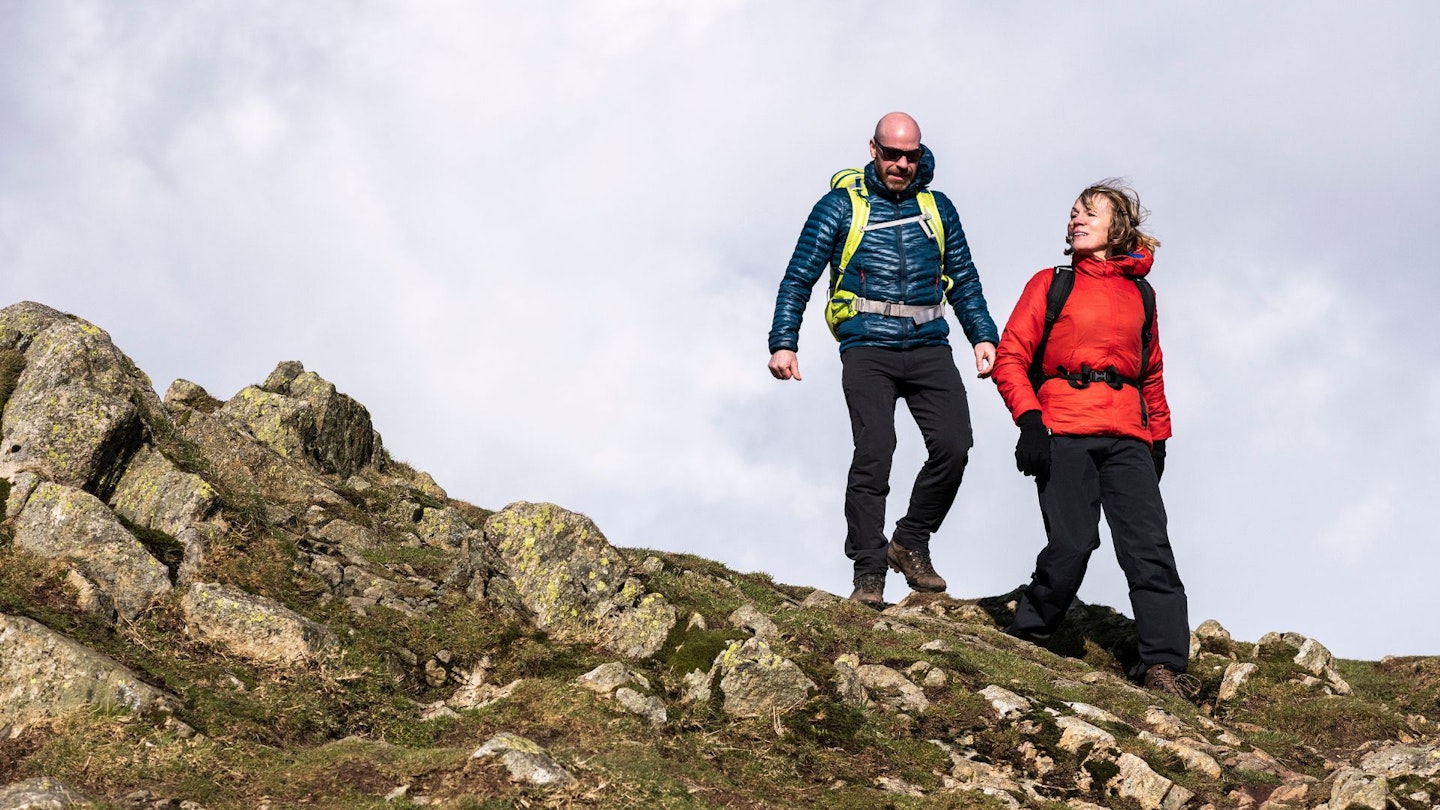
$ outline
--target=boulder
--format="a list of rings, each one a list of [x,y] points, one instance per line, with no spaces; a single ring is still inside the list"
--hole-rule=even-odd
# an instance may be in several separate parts
[[[471,759],[498,758],[506,768],[512,780],[543,787],[563,788],[575,783],[575,778],[549,755],[545,749],[527,738],[507,732],[501,732],[487,741],[471,755]]]
[[[629,658],[646,658],[660,649],[677,619],[676,609],[659,594],[647,593],[638,580],[631,576],[624,557],[611,546],[589,518],[553,505],[518,502],[491,516],[485,524],[483,545],[496,551],[519,600],[538,626],[563,640],[594,644]],[[472,566],[477,562],[476,543],[471,543]]]
[[[328,628],[298,615],[273,600],[230,587],[212,583],[194,583],[181,600],[188,634],[242,657],[264,664],[290,666],[316,662],[332,654],[338,648],[338,640]]]
[[[185,530],[205,520],[214,513],[219,503],[218,492],[197,475],[182,471],[159,451],[149,446],[143,446],[136,454],[120,479],[110,499],[111,508],[132,523],[177,537]]]
[[[1243,686],[1258,669],[1258,665],[1253,663],[1241,663],[1237,662],[1229,665],[1224,673],[1217,697],[1217,703],[1232,699],[1238,695]]]
[[[1055,719],[1056,724],[1061,730],[1061,736],[1057,744],[1061,748],[1072,753],[1077,753],[1084,746],[1112,748],[1117,744],[1114,735],[1077,717],[1062,716]]]
[[[867,692],[872,702],[888,710],[913,714],[924,714],[929,708],[929,701],[925,696],[923,690],[898,671],[885,665],[860,665],[856,670],[859,683]]]
[[[168,711],[178,703],[173,697],[143,682],[131,671],[112,659],[61,635],[30,619],[0,614],[0,730],[7,729],[12,736],[33,723],[63,716],[87,708],[121,708],[135,713],[155,708]]]
[[[108,496],[145,432],[143,419],[165,420],[164,410],[147,377],[111,341],[107,333],[88,322],[27,301],[0,311],[0,347],[24,352],[25,365],[4,408],[3,428],[0,432],[0,477],[13,478],[18,472],[34,472],[44,479]]]
[[[1133,800],[1146,810],[1177,810],[1193,798],[1193,793],[1157,773],[1141,758],[1124,752],[1117,761],[1119,772],[1106,784],[1122,797]]]
[[[803,703],[818,686],[791,661],[773,652],[767,642],[751,637],[743,642],[733,642],[716,657],[707,682],[712,683],[718,677],[725,713],[738,717],[766,715],[776,712],[784,713]]]
[[[119,614],[131,621],[172,588],[168,569],[141,544],[100,500],[86,492],[62,484],[40,483],[16,520],[14,541],[16,546],[47,557],[64,559],[72,564],[110,598]]]
[[[1389,787],[1386,777],[1372,775],[1353,768],[1343,768],[1335,773],[1329,805],[1336,810],[1386,810]]]
[[[735,627],[748,630],[757,637],[767,640],[773,640],[779,633],[777,625],[754,606],[747,603],[738,608],[729,615],[728,622]]]
[[[351,507],[326,481],[306,465],[291,463],[249,433],[243,425],[224,416],[220,410],[212,414],[197,410],[176,409],[175,422],[183,439],[193,444],[206,459],[210,472],[217,476],[211,482],[266,508],[271,514],[277,510],[301,513],[310,506],[318,505],[344,509]]]
[[[0,788],[0,810],[64,810],[68,808],[90,808],[96,806],[93,799],[57,780],[46,777],[36,777],[9,785]]]
[[[352,398],[337,391],[335,386],[312,372],[305,372],[299,362],[280,363],[263,384],[244,388],[221,407],[217,413],[244,426],[256,439],[287,459],[306,464],[320,473],[348,479],[373,460],[376,448],[375,433],[367,410]]]
[[[425,509],[421,519],[415,527],[421,541],[427,545],[439,548],[454,549],[461,548],[467,540],[473,542],[480,533],[469,525],[458,510],[451,506],[439,509]]]
[[[1012,719],[1030,711],[1032,707],[1028,700],[998,685],[989,685],[979,692],[991,705],[1000,720]]]

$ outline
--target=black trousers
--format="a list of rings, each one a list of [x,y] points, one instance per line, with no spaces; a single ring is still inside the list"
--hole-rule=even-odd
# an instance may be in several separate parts
[[[966,391],[948,346],[934,346],[905,350],[859,347],[842,353],[842,383],[851,420],[854,449],[845,498],[846,537],[845,552],[854,563],[855,575],[885,572],[886,565],[885,511],[893,454],[896,447],[895,414],[897,400],[903,397],[922,434],[929,455],[916,478],[906,515],[895,525],[894,540],[909,549],[928,550],[930,535],[939,528],[955,499],[973,442]]]
[[[1058,629],[1081,584],[1092,552],[1100,546],[1099,523],[1102,507],[1111,532],[1117,558],[1126,576],[1137,628],[1139,657],[1145,665],[1162,664],[1183,673],[1188,662],[1189,632],[1186,597],[1168,538],[1166,515],[1152,458],[1145,443],[1133,438],[1053,436],[1051,440],[1052,461],[1049,479],[1037,485],[1048,543],[1038,556],[1035,571],[1007,631],[1017,635],[1046,635]]]

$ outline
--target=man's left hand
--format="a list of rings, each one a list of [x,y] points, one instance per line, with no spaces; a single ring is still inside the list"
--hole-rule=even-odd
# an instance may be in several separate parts
[[[977,372],[977,376],[982,379],[990,377],[993,371],[996,357],[996,348],[994,344],[987,342],[980,342],[973,347]]]

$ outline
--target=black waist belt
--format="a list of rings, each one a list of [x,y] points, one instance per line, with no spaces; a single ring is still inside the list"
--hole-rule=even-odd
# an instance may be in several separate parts
[[[1083,389],[1095,382],[1102,382],[1116,390],[1120,390],[1125,384],[1139,389],[1139,382],[1132,378],[1120,374],[1113,364],[1104,370],[1091,369],[1087,364],[1083,364],[1078,372],[1068,372],[1064,366],[1057,367],[1057,374],[1048,376],[1047,379],[1066,379],[1072,387],[1078,389]]]

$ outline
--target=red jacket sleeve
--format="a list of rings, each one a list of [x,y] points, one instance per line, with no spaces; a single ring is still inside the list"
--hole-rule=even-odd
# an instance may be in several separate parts
[[[1153,337],[1147,361],[1146,374],[1142,390],[1148,414],[1148,426],[1152,441],[1168,439],[1171,435],[1171,418],[1165,391],[1163,375],[1163,352],[1161,348],[1158,305],[1152,332]]]
[[[996,367],[991,376],[1014,420],[1027,411],[1040,410],[1041,406],[1029,379],[1028,371],[1043,331],[1046,300],[1054,270],[1048,268],[1035,274],[1026,285],[1005,327],[997,351]],[[1163,401],[1163,386],[1160,395]]]

